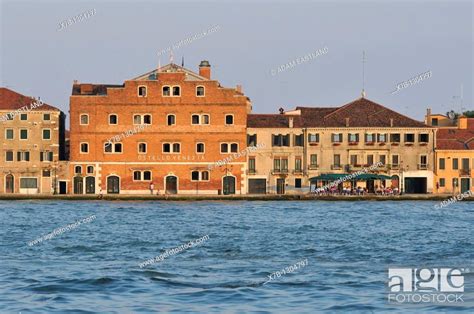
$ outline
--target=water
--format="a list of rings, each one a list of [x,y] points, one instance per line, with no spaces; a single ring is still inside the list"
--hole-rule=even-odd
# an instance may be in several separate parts
[[[441,210],[433,209],[435,202],[326,202],[322,201],[288,202],[210,202],[26,201],[0,202],[0,313],[156,313],[160,312],[249,313],[382,312],[450,312],[457,311],[472,312],[474,305],[474,228],[473,203],[459,202]],[[470,267],[471,271],[465,277],[464,303],[454,306],[444,306],[431,303],[420,305],[400,305],[387,303],[387,267],[403,267]],[[138,264],[165,251],[209,234],[209,240],[170,257],[161,262],[140,269]],[[31,247],[26,244],[41,236],[95,214],[95,220]],[[308,265],[263,285],[269,275],[304,259],[308,259]]]

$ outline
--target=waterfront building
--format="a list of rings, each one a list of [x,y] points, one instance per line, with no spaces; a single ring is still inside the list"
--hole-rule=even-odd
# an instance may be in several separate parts
[[[70,156],[73,179],[72,194],[96,194],[100,193],[119,194],[244,194],[246,190],[245,183],[245,172],[246,160],[244,155],[235,155],[246,148],[246,129],[247,115],[251,110],[251,102],[242,92],[241,87],[229,88],[222,87],[218,81],[211,78],[211,66],[208,61],[201,61],[198,73],[172,63],[126,81],[120,85],[74,83],[70,100]],[[216,162],[232,156],[232,160],[220,166],[216,166]]]
[[[0,88],[0,132],[2,151],[0,161],[0,193],[41,194],[54,194],[59,192],[60,184],[59,178],[66,178],[65,168],[62,164],[64,159],[64,144],[65,116],[59,109],[44,103],[39,99],[23,95],[7,88]]]
[[[398,113],[363,97],[340,107],[299,107],[286,113],[282,108],[279,114],[248,114],[248,147],[262,143],[264,147],[248,155],[248,193],[255,194],[265,193],[290,194],[307,193],[312,189],[325,183],[322,175],[336,175],[340,177],[363,170],[381,161],[382,166],[371,172],[375,174],[364,181],[352,183],[373,192],[382,186],[395,187],[406,193],[433,193],[433,183],[434,142],[436,129]],[[352,182],[345,182],[340,188],[350,186]],[[391,179],[386,181],[388,175]]]
[[[450,117],[439,114],[432,114],[429,108],[426,117],[426,124],[438,127],[436,142],[435,163],[434,173],[435,175],[434,179],[435,193],[443,193],[456,194],[468,191],[474,191],[474,118],[468,118],[464,116],[456,117],[454,116]]]

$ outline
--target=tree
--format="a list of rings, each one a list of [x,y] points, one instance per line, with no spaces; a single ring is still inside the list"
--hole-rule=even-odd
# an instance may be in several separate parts
[[[471,111],[467,111],[463,112],[463,115],[469,118],[474,118],[474,110],[469,110]]]

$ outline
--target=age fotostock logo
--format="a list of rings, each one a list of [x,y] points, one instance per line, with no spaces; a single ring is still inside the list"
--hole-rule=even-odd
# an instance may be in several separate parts
[[[399,303],[447,303],[464,302],[463,298],[464,286],[464,277],[463,273],[469,271],[461,268],[389,268],[388,273],[389,280],[388,285],[389,291],[388,298],[388,302]]]

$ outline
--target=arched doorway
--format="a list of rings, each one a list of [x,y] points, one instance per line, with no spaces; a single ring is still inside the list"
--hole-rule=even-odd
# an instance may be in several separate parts
[[[95,177],[89,176],[87,177],[86,178],[86,194],[95,194]]]
[[[226,176],[224,177],[223,178],[223,193],[224,195],[235,194],[235,177],[231,176]]]
[[[74,194],[83,194],[83,178],[81,177],[76,176],[73,180],[73,190]]]
[[[120,178],[117,176],[111,176],[107,177],[107,193],[110,194],[119,194],[120,192]]]
[[[5,179],[5,192],[8,193],[14,193],[14,176],[12,174],[8,174]]]
[[[167,176],[165,180],[165,193],[170,194],[177,194],[178,187],[177,186],[178,180],[176,176]]]
[[[393,175],[391,178],[391,184],[393,188],[399,188],[397,189],[401,188],[399,186],[399,179],[398,175]]]

